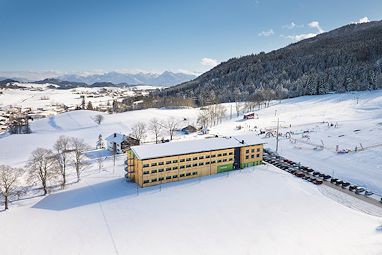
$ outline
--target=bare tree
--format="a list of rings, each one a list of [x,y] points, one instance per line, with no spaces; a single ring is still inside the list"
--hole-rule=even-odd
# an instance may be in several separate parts
[[[83,139],[77,138],[72,137],[71,139],[70,137],[70,144],[72,151],[73,149],[74,157],[74,164],[76,172],[77,178],[77,182],[81,181],[80,180],[80,176],[83,169],[86,164],[85,158],[85,152],[90,149],[88,145],[84,143]]]
[[[239,118],[240,112],[241,111],[243,107],[241,102],[235,102],[235,106],[237,118],[238,116]]]
[[[20,177],[21,177],[23,173],[21,169],[13,168],[9,166],[4,165],[0,165],[0,194],[3,196],[4,200],[4,209],[6,210],[8,209],[9,199],[10,196],[16,193],[17,189],[17,185]]]
[[[103,167],[103,163],[105,160],[105,159],[102,154],[103,153],[98,153],[96,160],[98,167],[99,173],[100,173]]]
[[[38,148],[33,151],[30,159],[27,164],[29,170],[30,180],[40,182],[44,192],[45,196],[47,193],[48,182],[52,181],[57,178],[58,175],[56,161],[55,156],[52,150],[42,148]]]
[[[177,130],[179,123],[175,118],[171,117],[172,118],[168,118],[165,124],[165,128],[166,128],[169,134],[170,138],[170,140],[172,140],[176,130]]]
[[[202,129],[207,128],[209,123],[209,113],[207,109],[205,108],[201,108],[199,114],[197,118],[197,122],[200,126],[201,124]]]
[[[60,136],[56,142],[55,143],[53,147],[56,153],[55,158],[57,161],[58,169],[62,178],[62,187],[64,188],[66,184],[66,169],[69,162],[70,142],[71,137],[64,136]]]
[[[142,122],[138,122],[132,127],[132,131],[130,135],[135,138],[141,141],[141,140],[145,139],[147,135],[146,124]]]
[[[94,116],[93,120],[99,125],[103,122],[104,118],[104,116],[100,114],[98,114]]]
[[[161,134],[163,126],[161,122],[158,119],[154,118],[152,119],[151,119],[149,123],[149,127],[148,127],[150,131],[154,134],[155,138],[155,141],[157,145],[159,137]]]

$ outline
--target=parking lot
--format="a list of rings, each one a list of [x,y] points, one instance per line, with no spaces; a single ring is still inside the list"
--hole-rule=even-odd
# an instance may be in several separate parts
[[[325,185],[332,188],[347,194],[351,196],[376,206],[382,208],[382,198],[376,195],[372,192],[363,187],[358,186],[349,182],[334,177],[326,174],[321,173],[309,167],[304,166],[299,163],[290,160],[281,156],[270,150],[264,149],[264,154],[263,158],[264,162],[271,164],[291,174],[308,182],[312,183],[312,185]]]

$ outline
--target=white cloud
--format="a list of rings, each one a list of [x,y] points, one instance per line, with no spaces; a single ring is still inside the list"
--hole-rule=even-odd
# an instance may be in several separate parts
[[[264,37],[272,36],[274,33],[273,29],[271,29],[269,30],[260,32],[259,34],[258,32],[258,36],[266,36]]]
[[[370,21],[368,17],[364,17],[362,18],[361,18],[357,21],[351,22],[354,24],[358,24],[371,22]]]
[[[217,60],[215,59],[205,57],[203,58],[202,58],[200,63],[204,66],[208,66],[213,67],[217,66],[219,64]]]
[[[308,26],[312,28],[316,28],[317,29],[319,33],[321,33],[325,32],[320,26],[318,21],[313,21],[309,23]]]
[[[305,26],[302,24],[296,24],[296,23],[292,21],[291,23],[283,25],[282,28],[285,29],[291,30],[295,28],[301,28]]]
[[[294,41],[298,41],[314,37],[318,34],[312,33],[307,33],[307,34],[291,35],[283,36],[285,35],[280,36],[282,37],[290,39]]]

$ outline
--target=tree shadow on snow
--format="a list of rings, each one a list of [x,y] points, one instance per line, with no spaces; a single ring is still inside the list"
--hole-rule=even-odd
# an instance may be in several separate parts
[[[137,196],[137,188],[136,184],[128,182],[123,178],[107,181],[100,183],[88,185],[80,188],[51,194],[38,202],[32,208],[60,211],[92,204],[106,201],[119,198],[133,196]]]

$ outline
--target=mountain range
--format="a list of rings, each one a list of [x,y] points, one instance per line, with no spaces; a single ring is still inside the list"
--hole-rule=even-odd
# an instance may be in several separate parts
[[[220,64],[209,71],[190,81],[162,90],[158,95],[164,97],[196,98],[199,103],[208,102],[227,102],[239,100],[248,100],[260,94],[270,94],[276,97],[293,97],[305,95],[322,94],[330,92],[343,92],[355,90],[369,90],[382,88],[382,20],[359,24],[350,24],[316,36],[267,53],[263,52],[229,60]]]

